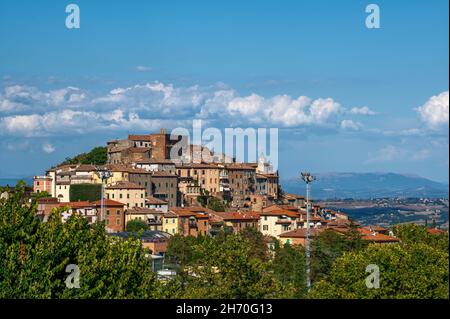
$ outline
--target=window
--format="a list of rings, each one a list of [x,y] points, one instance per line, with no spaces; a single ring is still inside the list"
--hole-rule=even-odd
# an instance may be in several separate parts
[[[106,215],[109,216],[110,212],[109,210],[106,210]]]
[[[38,182],[37,180],[37,186],[41,185],[40,184],[39,180]]]
[[[121,224],[121,222],[120,218],[117,218],[116,220],[116,224],[119,225]]]
[[[122,213],[121,212],[120,210],[117,210],[116,213],[118,216]]]
[[[127,205],[128,209],[130,206],[130,204],[128,202]]]
[[[128,200],[130,198],[130,194],[128,192],[127,197]]]
[[[264,231],[268,231],[268,225],[263,225],[263,229]]]
[[[109,219],[106,220],[106,225],[109,225]]]
[[[266,216],[264,216],[264,220],[267,221],[268,219],[268,217]]]
[[[123,196],[121,192],[119,195],[120,200],[121,199],[122,199]]]
[[[141,203],[141,207],[143,207],[143,203]]]

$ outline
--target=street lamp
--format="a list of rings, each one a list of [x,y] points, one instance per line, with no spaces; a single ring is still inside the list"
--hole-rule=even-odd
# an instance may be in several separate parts
[[[104,218],[104,187],[105,181],[109,179],[113,175],[111,171],[104,167],[98,167],[96,170],[96,172],[97,176],[101,179],[102,183],[101,194],[101,210],[100,221],[103,222]]]
[[[302,171],[301,176],[303,180],[306,184],[306,202],[307,202],[306,206],[307,214],[306,237],[306,241],[305,245],[306,251],[306,263],[307,287],[308,291],[309,291],[311,287],[310,268],[310,183],[312,183],[315,179],[315,177],[308,172],[303,172]]]

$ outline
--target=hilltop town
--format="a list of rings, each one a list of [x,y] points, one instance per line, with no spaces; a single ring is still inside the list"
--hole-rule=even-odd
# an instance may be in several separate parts
[[[38,215],[44,222],[55,207],[64,209],[63,220],[75,212],[85,217],[92,223],[102,220],[100,195],[102,180],[98,172],[107,170],[111,175],[104,180],[104,218],[106,230],[113,235],[126,236],[127,224],[135,219],[143,222],[151,233],[150,239],[145,241],[154,254],[163,253],[171,236],[177,234],[185,236],[213,235],[222,229],[237,232],[249,227],[259,230],[267,239],[274,238],[283,243],[304,245],[306,236],[306,199],[303,195],[283,193],[279,185],[279,176],[262,154],[256,163],[239,163],[234,159],[221,154],[216,154],[201,146],[185,144],[189,152],[176,159],[170,158],[171,151],[175,143],[163,129],[158,133],[143,135],[129,135],[127,139],[107,141],[107,163],[103,165],[81,164],[68,164],[49,169],[44,176],[34,176],[33,193],[49,194],[38,199]],[[381,227],[360,227],[357,221],[353,221],[343,213],[310,202],[311,212],[310,225],[312,238],[329,228],[343,234],[355,226],[364,240],[380,243],[390,243],[398,241],[388,229]]]

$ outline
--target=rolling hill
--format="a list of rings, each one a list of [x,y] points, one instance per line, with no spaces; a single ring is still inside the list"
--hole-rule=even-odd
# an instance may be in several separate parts
[[[319,173],[314,175],[318,178],[313,184],[312,189],[312,197],[318,199],[341,198],[367,199],[372,198],[395,197],[419,197],[442,198],[448,198],[449,185],[445,184],[414,175],[390,173]],[[281,179],[282,190],[289,193],[305,194],[305,184],[298,178]]]

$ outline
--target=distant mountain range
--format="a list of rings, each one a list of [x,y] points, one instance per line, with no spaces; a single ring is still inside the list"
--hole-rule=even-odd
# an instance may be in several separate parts
[[[15,186],[20,179],[14,178],[0,178],[0,186]],[[33,185],[33,179],[31,178],[25,178],[21,179],[24,180],[29,186]]]
[[[411,175],[390,173],[319,173],[315,175],[317,179],[312,185],[312,197],[318,199],[344,198],[363,199],[391,197],[409,197],[448,198],[449,190],[449,185],[437,182],[421,177],[415,175]],[[305,184],[298,178],[281,179],[282,190],[289,193],[305,194]]]

